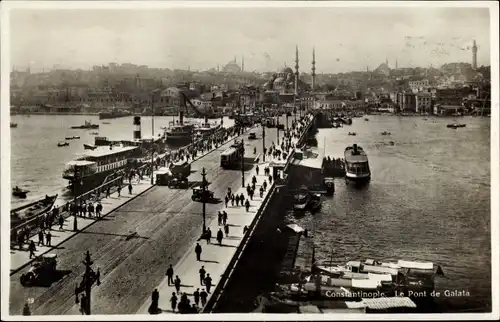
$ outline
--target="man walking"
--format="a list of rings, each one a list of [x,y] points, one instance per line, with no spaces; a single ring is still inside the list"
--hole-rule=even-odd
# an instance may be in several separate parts
[[[177,295],[180,291],[181,281],[179,277],[177,275],[176,278],[174,282],[175,288],[177,292]]]
[[[169,265],[169,269],[168,267],[166,274],[168,277],[168,285],[169,287],[171,283],[174,284],[173,278],[174,272],[172,266],[173,265]]]
[[[200,279],[200,283],[203,287],[204,283],[205,277],[206,272],[204,268],[204,266],[202,266],[199,271]]]
[[[229,232],[229,225],[225,224],[224,227],[224,229],[226,237],[227,239]]]
[[[205,279],[205,285],[207,289],[207,292],[210,293],[210,289],[212,285],[211,282],[212,284],[212,280],[209,273],[208,275],[207,273],[207,275]]]
[[[36,257],[35,253],[36,249],[35,244],[33,240],[31,240],[28,247],[29,251],[29,258],[31,259],[32,257]]]
[[[202,260],[200,259],[202,251],[201,244],[200,246],[198,242],[195,248],[195,250],[197,261],[198,261]]]
[[[46,235],[46,242],[47,246],[49,246],[50,248],[51,244],[51,236],[52,238],[50,231],[51,230],[49,230]]]
[[[176,312],[175,311],[177,304],[177,300],[178,300],[176,295],[174,291],[170,299],[171,304],[172,312]]]
[[[220,246],[221,244],[222,246],[223,233],[221,229],[219,228],[218,232],[217,233],[217,240]]]
[[[208,294],[207,293],[203,288],[201,294],[200,292],[200,297],[202,306],[205,306],[207,301]]]
[[[223,211],[223,225],[226,225],[228,217],[228,215],[226,211]]]
[[[159,291],[158,293],[158,291],[156,288],[152,293],[152,302],[150,306],[149,311],[150,314],[154,314],[158,313]]]
[[[40,229],[38,233],[38,237],[39,241],[38,242],[38,246],[43,245],[44,245],[44,235],[42,230]]]
[[[200,294],[199,289],[198,287],[194,293],[193,292],[194,299],[196,306],[199,306]]]

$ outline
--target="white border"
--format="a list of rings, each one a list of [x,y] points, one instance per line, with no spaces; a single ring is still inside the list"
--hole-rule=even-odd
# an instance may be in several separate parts
[[[96,320],[218,320],[327,320],[335,319],[346,320],[439,320],[499,319],[499,220],[499,109],[499,64],[498,3],[491,1],[457,1],[429,2],[417,1],[413,2],[367,1],[306,2],[246,1],[192,1],[188,2],[174,1],[162,2],[156,1],[1,1],[1,96],[0,123],[2,131],[1,136],[1,225],[2,256],[1,265],[1,304],[2,320],[23,321],[48,320],[71,321]],[[7,214],[10,208],[10,122],[9,85],[11,68],[9,57],[9,10],[16,8],[34,9],[131,9],[172,8],[173,7],[296,7],[475,7],[490,8],[491,86],[493,90],[491,96],[492,105],[491,130],[491,196],[497,196],[491,199],[491,218],[492,308],[492,313],[476,314],[461,313],[455,314],[261,314],[237,314],[163,315],[104,315],[82,316],[8,316],[9,304],[10,260],[8,227],[9,221]]]

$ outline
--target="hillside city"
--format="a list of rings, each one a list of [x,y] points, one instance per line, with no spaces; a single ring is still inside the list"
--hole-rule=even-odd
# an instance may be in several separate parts
[[[313,49],[310,72],[299,72],[298,47],[296,51],[295,70],[286,66],[276,72],[259,73],[245,70],[243,56],[239,62],[236,57],[225,65],[203,71],[151,68],[146,65],[123,64],[111,63],[101,66],[94,66],[91,70],[54,68],[49,71],[33,73],[28,69],[23,71],[14,69],[11,73],[11,114],[94,114],[112,109],[122,109],[138,115],[152,115],[152,104],[156,115],[175,115],[178,111],[180,90],[187,95],[194,104],[203,109],[209,109],[221,116],[229,114],[239,107],[260,105],[290,107],[294,105],[299,108],[353,109],[366,112],[449,115],[455,113],[488,115],[490,111],[490,66],[477,66],[477,48],[474,40],[471,63],[461,62],[448,63],[438,67],[399,67],[397,60],[392,64],[387,60],[372,70],[333,74],[316,73],[316,61]]]

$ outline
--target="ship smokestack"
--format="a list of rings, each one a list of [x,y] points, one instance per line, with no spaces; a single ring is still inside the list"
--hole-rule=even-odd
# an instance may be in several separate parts
[[[207,124],[208,124],[208,116],[204,116],[204,123]]]
[[[141,117],[139,116],[135,116],[133,119],[133,128],[134,126],[133,133],[133,139],[136,140],[140,140],[141,138]]]
[[[357,144],[353,144],[353,150],[356,155],[356,152],[357,154],[358,148]]]
[[[182,125],[183,125],[184,112],[183,111],[179,111],[179,124]]]

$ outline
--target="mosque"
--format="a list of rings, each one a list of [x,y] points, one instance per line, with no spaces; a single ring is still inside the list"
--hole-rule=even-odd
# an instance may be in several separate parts
[[[313,90],[314,92],[316,72],[315,71],[315,51],[313,48],[312,73],[311,72],[312,80],[312,84],[311,86],[307,84],[300,80],[299,75],[299,71],[298,46],[296,46],[295,73],[291,68],[286,66],[271,76],[271,77],[263,86],[264,89],[268,91],[274,91],[280,94],[295,94],[297,95],[301,92]]]

